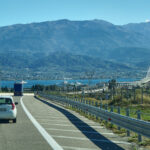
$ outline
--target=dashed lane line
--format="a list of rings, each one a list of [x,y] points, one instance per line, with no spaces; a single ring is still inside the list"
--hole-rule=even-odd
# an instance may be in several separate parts
[[[102,134],[109,135],[114,135],[114,133],[101,133],[89,131],[85,131],[73,130],[60,129],[52,128],[44,128],[47,130],[56,131],[69,132],[82,133],[96,134],[100,134],[104,135]]]
[[[64,126],[69,127],[73,127],[73,126],[77,127],[75,126],[80,127],[88,128],[92,127],[93,128],[104,129],[104,127],[97,126],[93,126],[89,125],[91,126],[86,125],[88,126],[82,125],[84,126],[80,125],[73,125],[69,124],[71,125],[63,124],[54,124],[42,122],[39,124],[48,125],[58,126],[62,126],[66,127]]]
[[[63,115],[61,112],[60,115],[55,115],[56,114],[52,112],[51,111],[50,115],[49,112],[41,112],[40,114],[35,116],[36,117],[45,117],[58,118],[62,119],[63,117],[63,120],[65,116],[67,120],[68,118],[71,119],[71,118],[76,119],[77,116],[67,115]],[[80,116],[77,117],[80,119],[89,120],[87,118]],[[46,113],[46,115],[41,115],[41,113]],[[54,114],[53,116],[52,113]]]
[[[86,141],[87,139],[87,141],[91,140],[92,141],[102,142],[109,143],[113,143],[111,142],[118,144],[123,144],[130,145],[132,144],[127,142],[121,141],[113,141],[107,140],[95,139],[91,139],[83,138],[75,137],[63,136],[59,136],[53,135],[51,136],[55,138],[59,138],[66,139],[64,138],[69,139],[78,140],[82,140]]]
[[[85,123],[88,124],[94,124],[92,125],[96,124],[94,122],[90,122],[78,121],[74,121],[70,120],[72,121],[68,120],[64,121],[59,120],[55,120],[56,122],[63,123],[70,123],[70,122],[74,123],[85,124]],[[50,120],[41,118],[39,119],[40,118],[35,118],[38,120],[50,122],[54,121],[52,120]],[[49,119],[50,119],[50,118],[49,117]]]
[[[63,148],[54,140],[52,136],[50,136],[47,132],[36,120],[27,109],[24,104],[22,100],[23,98],[22,96],[20,100],[21,104],[21,105],[26,114],[33,124],[41,134],[53,150],[63,150]]]
[[[86,148],[74,147],[63,146],[64,149],[75,150],[98,150],[100,149],[95,149],[91,148],[93,149]]]
[[[39,119],[43,118],[41,119],[50,119],[48,118],[55,120],[56,119],[60,120],[65,118],[64,117],[57,116],[47,115],[41,115],[43,116],[39,115],[37,116],[34,117],[38,119]],[[74,118],[73,116],[73,120],[70,116],[70,118],[66,118],[65,119],[73,121],[79,120],[80,119],[82,121],[90,121],[88,119],[84,118]],[[92,121],[91,122],[92,124]]]

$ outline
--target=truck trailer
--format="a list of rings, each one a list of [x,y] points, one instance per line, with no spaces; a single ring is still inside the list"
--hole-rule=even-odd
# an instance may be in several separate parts
[[[14,86],[14,96],[23,96],[23,84],[21,83],[15,83]]]

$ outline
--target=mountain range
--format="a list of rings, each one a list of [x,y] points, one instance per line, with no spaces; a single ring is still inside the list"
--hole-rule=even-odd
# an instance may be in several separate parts
[[[102,20],[71,21],[64,19],[65,20],[50,21],[38,23],[24,24],[18,24],[4,27],[0,27],[0,66],[4,78],[6,72],[9,73],[14,74],[14,78],[18,76],[26,78],[27,74],[30,78],[33,75],[40,79],[43,76],[48,78],[57,76],[61,77],[66,76],[73,77],[82,75],[86,72],[97,72],[94,74],[108,77],[116,73],[118,77],[124,75],[125,77],[129,76],[130,77],[129,73],[133,75],[138,74],[143,75],[143,71],[144,71],[148,68],[150,59],[150,23],[138,23],[123,25],[115,25],[106,21]]]

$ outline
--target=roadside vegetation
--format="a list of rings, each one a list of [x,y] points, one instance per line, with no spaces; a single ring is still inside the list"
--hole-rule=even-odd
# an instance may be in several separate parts
[[[147,121],[150,121],[150,88],[148,87],[137,87],[129,88],[125,86],[126,87],[117,87],[115,81],[115,80],[109,83],[108,89],[109,90],[100,92],[92,93],[84,93],[78,94],[78,91],[82,90],[81,89],[73,88],[72,91],[68,90],[67,88],[54,86],[44,87],[42,90],[49,94],[61,96],[64,96],[71,99],[76,99],[77,101],[81,101],[94,106],[101,107],[108,110],[108,111],[112,111],[116,113],[118,113],[118,107],[120,110],[120,114],[125,115],[128,108],[129,112],[129,116],[135,118],[139,118],[138,113],[140,113],[140,119]],[[103,125],[109,129],[110,129],[115,133],[119,134],[121,136],[127,136],[127,132],[125,129],[119,128],[115,125],[112,125],[112,124],[101,119],[76,109],[67,106],[67,108],[71,109],[75,111],[76,111],[82,115],[86,116],[88,118],[100,123],[102,125]],[[128,139],[129,142],[133,142],[138,144],[140,146],[144,146],[144,147],[149,149],[150,147],[150,139],[143,137],[142,138],[142,142],[138,142],[138,135],[132,132],[130,132],[130,136]]]
[[[140,88],[142,87],[137,87],[129,88],[125,86],[126,87],[120,87],[120,88],[116,86],[116,81],[114,80],[109,81],[108,90],[94,93],[88,93],[84,94],[83,92],[80,94],[77,92],[82,90],[82,87],[74,87],[70,88],[71,90],[67,87],[60,87],[55,85],[45,86],[40,85],[36,85],[31,88],[31,91],[44,91],[48,94],[63,96],[67,97],[71,99],[76,99],[79,101],[84,99],[87,104],[93,105],[99,107],[107,108],[110,111],[118,112],[118,106],[120,109],[120,114],[125,115],[126,115],[126,109],[129,109],[129,113],[131,117],[137,118],[137,114],[140,110],[141,118],[141,119],[146,121],[150,121],[150,87],[146,87]]]

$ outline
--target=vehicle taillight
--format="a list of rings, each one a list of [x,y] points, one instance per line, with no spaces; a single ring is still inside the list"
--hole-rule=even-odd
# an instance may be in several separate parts
[[[15,104],[13,102],[12,104],[12,110],[16,109],[15,108]]]

